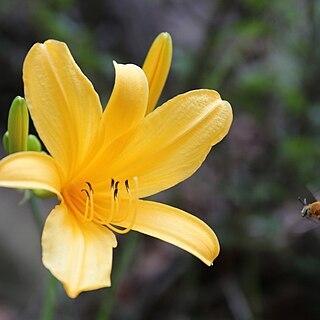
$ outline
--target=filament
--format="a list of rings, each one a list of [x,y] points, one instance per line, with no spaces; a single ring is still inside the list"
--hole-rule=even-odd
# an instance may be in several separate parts
[[[85,212],[84,214],[85,220],[88,220],[89,204],[90,195],[89,194],[87,190],[85,189],[81,189],[81,192],[85,192],[86,193],[86,197]]]
[[[111,181],[110,196],[111,209],[110,207],[110,214],[107,218],[106,220],[106,224],[108,224],[112,221],[114,214],[114,191],[115,181],[112,177]]]
[[[94,216],[94,208],[93,193],[94,193],[92,189],[90,187],[90,195],[91,195],[89,199],[90,199],[90,215],[88,221],[92,221]]]
[[[86,182],[89,188],[89,192],[85,189],[81,189],[81,192],[85,192],[86,194],[86,200],[84,217],[86,221],[92,221],[94,217],[94,202],[93,197],[94,191],[91,184],[88,182]]]
[[[118,209],[118,189],[119,181],[115,182],[115,180],[113,179],[111,179],[111,184],[110,195],[111,203],[110,214],[106,221],[106,225],[109,225]],[[116,204],[116,209],[115,206],[115,202]]]

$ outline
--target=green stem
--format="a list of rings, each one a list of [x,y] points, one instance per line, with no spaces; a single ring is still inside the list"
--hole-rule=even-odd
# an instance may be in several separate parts
[[[116,299],[116,295],[122,278],[130,263],[134,254],[138,238],[138,232],[131,232],[127,237],[126,241],[120,255],[117,260],[115,264],[112,280],[112,286],[106,290],[105,294],[102,298],[102,300],[99,311],[97,316],[97,320],[106,320],[110,319],[111,314]]]
[[[29,200],[30,202],[31,207],[34,217],[36,223],[40,233],[42,232],[43,222],[41,214],[41,211],[39,205],[38,199],[31,195]],[[30,192],[29,189],[28,191]]]
[[[45,294],[45,298],[44,305],[42,311],[41,319],[45,320],[49,320],[53,319],[54,313],[54,308],[56,300],[58,284],[57,280],[49,273],[48,279],[47,282],[47,286]]]
[[[56,299],[57,289],[58,288],[57,284],[57,280],[49,273],[48,274],[47,286],[46,290],[45,295],[44,305],[42,310],[41,319],[45,320],[49,320],[53,319],[54,313],[54,308]],[[32,194],[30,198],[30,203],[36,223],[41,234],[43,226],[43,221],[40,208],[39,205],[39,200],[35,197]]]

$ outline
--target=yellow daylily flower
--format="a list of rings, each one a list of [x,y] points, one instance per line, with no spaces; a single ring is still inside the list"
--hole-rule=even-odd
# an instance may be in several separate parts
[[[102,109],[98,96],[90,82],[81,71],[64,43],[49,39],[44,44],[36,43],[28,53],[23,66],[23,77],[26,99],[34,125],[50,155],[37,152],[21,152],[10,155],[0,161],[0,187],[40,189],[55,193],[61,201],[50,213],[45,223],[42,237],[43,263],[57,279],[62,282],[69,297],[75,298],[80,292],[110,286],[110,276],[112,265],[112,252],[117,244],[115,234],[135,230],[171,243],[191,253],[209,266],[219,253],[219,243],[213,231],[201,220],[181,210],[163,204],[139,199],[149,196],[173,186],[192,175],[199,167],[214,144],[218,143],[227,133],[232,121],[232,111],[228,102],[222,100],[217,92],[210,90],[197,90],[178,95],[153,111],[146,116],[149,92],[147,77],[141,68],[132,64],[125,65],[114,63],[116,75],[114,88],[106,108]]]

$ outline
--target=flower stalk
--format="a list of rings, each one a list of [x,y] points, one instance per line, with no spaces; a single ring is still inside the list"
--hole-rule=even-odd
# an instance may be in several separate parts
[[[137,245],[139,237],[138,233],[134,232],[128,236],[120,254],[119,259],[116,261],[112,278],[112,287],[106,290],[101,300],[100,308],[97,316],[97,320],[107,320],[111,318],[111,314],[115,304],[116,298],[119,288],[121,284],[121,281],[133,258]]]
[[[47,285],[44,298],[43,310],[42,308],[41,319],[44,320],[50,320],[54,319],[54,309],[56,300],[58,285],[58,281],[48,272]],[[32,210],[35,221],[40,233],[42,232],[43,225],[43,221],[39,204],[39,200],[32,194],[30,194],[29,202]]]

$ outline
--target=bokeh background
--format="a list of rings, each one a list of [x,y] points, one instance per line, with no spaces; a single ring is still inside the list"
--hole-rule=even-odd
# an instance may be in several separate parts
[[[5,132],[9,106],[16,95],[23,95],[22,66],[25,55],[33,44],[51,38],[66,42],[84,73],[90,78],[105,105],[113,86],[114,76],[112,62],[142,64],[148,48],[158,33],[168,31],[173,38],[174,50],[172,67],[161,101],[195,88],[210,88],[218,90],[224,99],[230,101],[234,111],[234,121],[228,137],[214,148],[201,168],[194,176],[177,186],[158,195],[155,199],[178,207],[199,216],[214,229],[220,240],[221,253],[210,269],[190,255],[166,243],[132,232],[128,236],[119,237],[119,245],[114,254],[113,287],[81,294],[77,300],[68,299],[60,285],[56,283],[55,319],[104,319],[108,313],[111,319],[220,319],[224,320],[279,319],[320,319],[320,222],[303,219],[300,214],[302,205],[297,200],[298,196],[312,198],[307,186],[315,193],[320,189],[320,46],[320,3],[316,0],[236,0],[232,1],[216,0],[108,0],[78,1],[74,0],[38,1],[0,0],[0,115],[1,135]],[[48,273],[41,263],[40,234],[28,202],[18,205],[24,194],[15,190],[0,189],[0,320],[41,318],[48,277]],[[44,200],[41,204],[43,221],[55,202]]]

